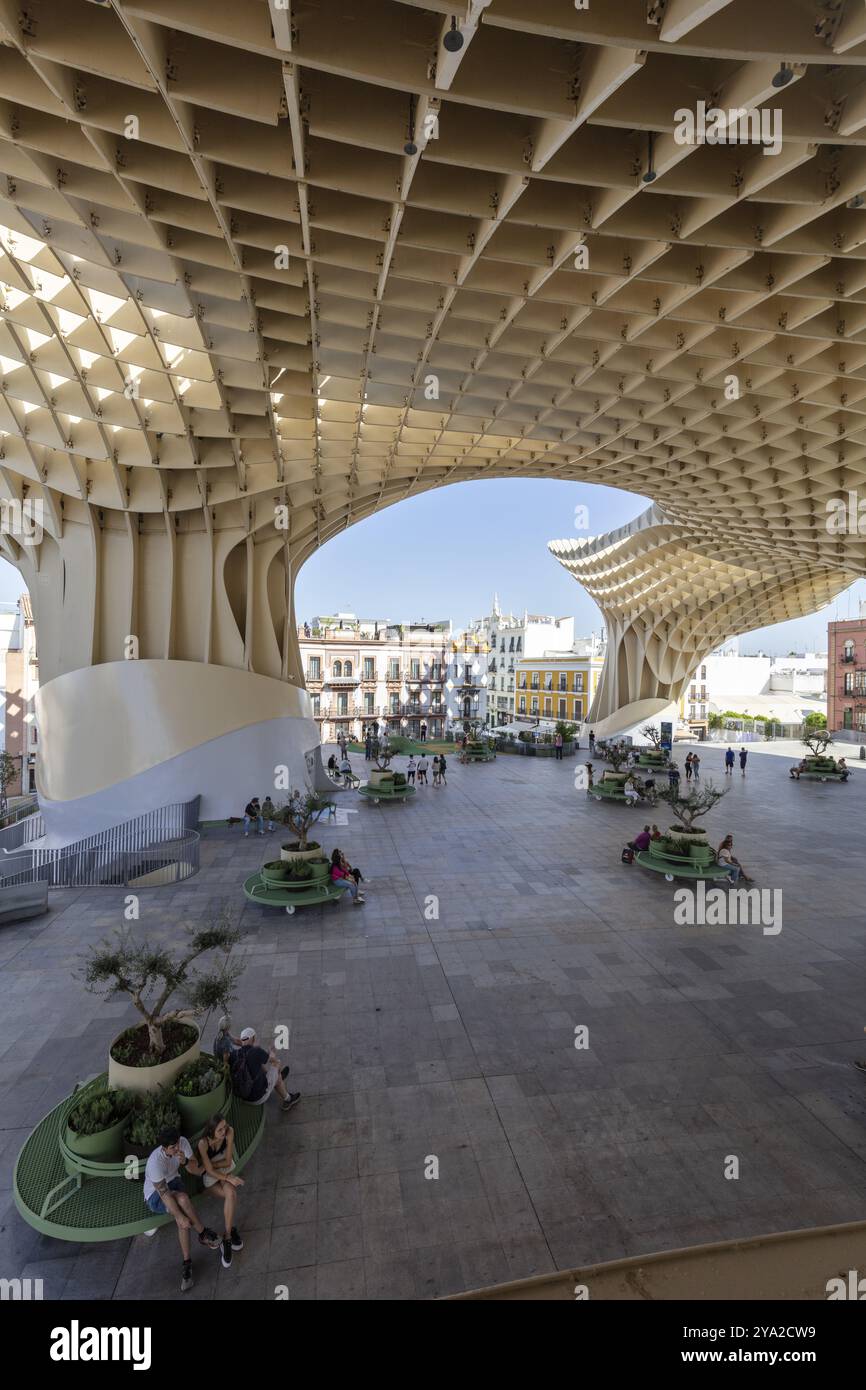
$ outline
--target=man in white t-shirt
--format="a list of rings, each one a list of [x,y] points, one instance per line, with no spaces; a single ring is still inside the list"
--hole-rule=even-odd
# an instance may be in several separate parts
[[[146,1162],[144,1185],[144,1201],[150,1211],[158,1215],[172,1215],[176,1223],[183,1257],[181,1292],[187,1292],[193,1285],[189,1229],[196,1229],[200,1245],[213,1249],[219,1248],[220,1242],[216,1232],[201,1223],[179,1175],[180,1168],[185,1165],[194,1173],[202,1171],[194,1160],[190,1144],[176,1129],[166,1128],[158,1135],[158,1147],[152,1151]]]
[[[419,784],[427,785],[427,775],[429,764],[426,755],[422,753],[417,765],[417,776]]]

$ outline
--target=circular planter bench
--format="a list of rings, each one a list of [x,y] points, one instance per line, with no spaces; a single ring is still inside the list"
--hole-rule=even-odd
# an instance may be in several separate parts
[[[278,886],[265,884],[260,873],[248,876],[243,885],[244,895],[259,906],[283,908],[288,915],[293,915],[297,909],[337,900],[342,896],[346,885],[326,878],[318,882],[299,883],[295,885],[282,884]]]
[[[68,1114],[82,1099],[85,1088],[79,1088],[50,1111],[32,1132],[19,1153],[13,1174],[13,1197],[20,1215],[36,1230],[53,1238],[78,1242],[99,1242],[141,1234],[173,1221],[170,1215],[156,1216],[144,1205],[142,1190],[135,1178],[143,1178],[145,1164],[138,1159],[136,1168],[127,1161],[102,1165],[64,1151],[63,1140]],[[235,1171],[242,1169],[259,1144],[265,1123],[265,1106],[250,1105],[233,1096],[228,1098],[223,1112],[235,1131]],[[200,1180],[185,1174],[182,1181],[193,1200],[201,1193]],[[105,1073],[87,1085],[106,1085]]]
[[[636,851],[635,862],[642,867],[664,875],[667,882],[680,878],[690,880],[730,880],[727,871],[717,862],[713,851],[709,844],[692,841],[688,855],[673,854],[664,848],[665,838],[651,841],[648,851]]]
[[[414,796],[417,790],[415,786],[408,784],[396,786],[392,783],[382,782],[374,785],[369,782],[357,788],[358,794],[365,799],[375,804],[382,802],[404,802]]]

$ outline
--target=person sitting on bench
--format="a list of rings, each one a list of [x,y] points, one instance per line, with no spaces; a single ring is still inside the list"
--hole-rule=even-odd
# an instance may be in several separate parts
[[[347,889],[353,900],[353,906],[364,905],[365,899],[360,890],[353,873],[345,867],[343,863],[344,857],[339,849],[335,848],[332,853],[330,875],[332,881],[336,883],[345,883]]]
[[[844,758],[841,758],[837,760],[835,769],[841,776],[842,782],[847,781],[850,771]]]
[[[183,1260],[181,1291],[187,1292],[193,1285],[189,1228],[196,1230],[200,1245],[216,1250],[220,1244],[216,1232],[202,1224],[179,1175],[180,1168],[186,1165],[192,1173],[200,1173],[201,1169],[194,1159],[191,1144],[174,1128],[168,1127],[161,1130],[157,1138],[157,1146],[150,1154],[146,1163],[143,1190],[144,1201],[149,1211],[156,1215],[171,1215],[176,1224]]]
[[[648,850],[652,839],[651,830],[649,825],[645,825],[642,831],[637,834],[632,841],[628,842],[628,848],[637,851],[644,851]]]
[[[625,782],[623,788],[625,799],[632,804],[637,804],[641,797],[633,779],[630,775]]]
[[[651,805],[655,806],[657,802],[656,787],[655,781],[653,777],[648,777],[644,780],[643,787],[643,793],[645,798],[649,801]]]
[[[727,871],[732,883],[737,883],[741,876],[743,881],[749,883],[754,881],[746,873],[739,860],[734,857],[732,852],[733,836],[729,834],[722,842],[717,851],[716,856],[718,863]]]
[[[802,773],[806,771],[807,767],[805,759],[799,763],[798,767],[793,767],[789,769],[789,774],[792,779],[799,780]]]
[[[244,835],[248,838],[251,821],[255,821],[258,834],[264,835],[264,823],[258,798],[254,797],[246,806],[244,816]]]
[[[350,762],[346,753],[344,754],[340,766],[340,771],[343,777],[343,783],[344,787],[350,787],[352,782],[352,771]]]

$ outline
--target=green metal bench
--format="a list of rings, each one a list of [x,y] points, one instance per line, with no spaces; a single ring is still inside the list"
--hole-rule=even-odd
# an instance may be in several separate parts
[[[290,888],[280,887],[265,882],[259,871],[246,879],[243,886],[244,895],[251,901],[261,906],[283,908],[289,916],[295,913],[296,908],[315,905],[339,899],[345,890],[347,885],[343,882],[337,882],[327,879],[303,888],[294,887]]]
[[[357,787],[359,795],[377,805],[381,801],[402,802],[416,795],[416,787],[407,783],[396,787],[388,783],[380,783],[374,786],[366,783]]]
[[[487,762],[495,760],[497,754],[489,746],[477,744],[469,744],[465,749],[461,750],[460,756],[460,760],[465,763],[474,762]]]
[[[702,863],[690,857],[669,854],[656,851],[636,851],[634,862],[654,872],[662,873],[667,881],[672,881],[677,878],[692,880],[710,880],[715,881],[730,880],[729,874],[715,860],[709,863]]]
[[[599,801],[604,800],[635,805],[640,805],[640,799],[630,801],[625,795],[622,782],[601,781],[588,788],[588,794]]]
[[[121,1164],[99,1164],[75,1156],[81,1170],[68,1173],[61,1141],[69,1112],[82,1098],[78,1089],[47,1114],[26,1140],[16,1160],[13,1178],[13,1197],[19,1213],[36,1230],[53,1238],[78,1242],[98,1242],[142,1234],[173,1221],[171,1215],[156,1216],[145,1206],[141,1182],[144,1175],[144,1161],[139,1159],[136,1170]],[[250,1105],[233,1096],[225,1113],[235,1132],[235,1172],[243,1168],[259,1144],[265,1124],[264,1105]],[[200,1179],[184,1173],[182,1181],[193,1200],[204,1193]],[[105,1074],[95,1084],[108,1081]]]

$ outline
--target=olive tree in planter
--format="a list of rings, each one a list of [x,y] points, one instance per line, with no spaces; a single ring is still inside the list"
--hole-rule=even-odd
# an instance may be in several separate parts
[[[396,752],[386,745],[376,756],[376,767],[370,771],[368,778],[369,785],[374,786],[392,782],[396,775],[390,768],[390,763]]]
[[[281,846],[281,859],[286,860],[302,858],[317,858],[321,856],[321,845],[317,842],[308,839],[309,830],[323,808],[324,801],[314,793],[309,792],[302,796],[297,792],[278,813],[281,822],[293,832],[295,839],[288,841]]]
[[[801,740],[804,746],[809,749],[811,755],[816,759],[822,759],[826,753],[827,748],[833,741],[829,731],[821,728],[810,728],[807,724],[805,733]]]
[[[230,953],[242,936],[233,924],[231,910],[225,906],[216,925],[186,928],[186,944],[177,950],[135,941],[130,932],[121,931],[92,949],[81,974],[89,991],[109,999],[125,994],[144,1021],[123,1031],[111,1045],[109,1055],[108,1086],[138,1092],[153,1091],[168,1084],[200,1054],[199,1029],[191,1021],[212,1010],[227,1013],[245,962],[230,960]],[[223,954],[222,963],[210,969],[199,967],[200,958],[215,952]],[[182,1001],[172,1006],[170,1001],[176,996]]]
[[[683,792],[678,785],[673,785],[659,792],[659,798],[668,804],[677,822],[670,827],[669,835],[693,844],[705,844],[707,831],[695,823],[713,809],[727,793],[728,789],[717,787],[711,780],[703,780],[698,787],[693,785]]]
[[[628,745],[618,742],[596,741],[594,750],[597,757],[601,757],[611,765],[612,773],[605,771],[602,780],[615,781],[624,781],[627,775],[623,769],[627,768],[632,751]]]

